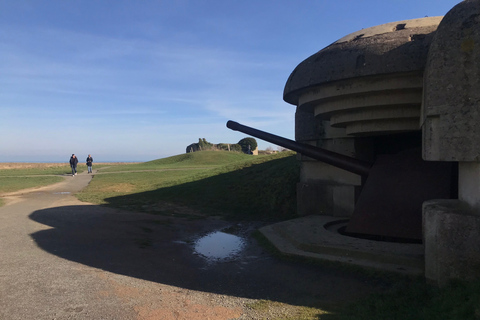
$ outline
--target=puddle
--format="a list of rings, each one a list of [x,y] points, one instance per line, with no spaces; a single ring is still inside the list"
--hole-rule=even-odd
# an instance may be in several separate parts
[[[199,239],[195,243],[195,252],[204,256],[210,259],[223,259],[232,258],[242,250],[245,244],[244,240],[240,237],[230,234],[222,232],[213,232]]]

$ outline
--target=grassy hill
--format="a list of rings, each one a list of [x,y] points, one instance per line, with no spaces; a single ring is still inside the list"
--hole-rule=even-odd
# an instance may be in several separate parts
[[[201,152],[188,153],[160,159],[136,164],[130,164],[117,166],[113,166],[109,168],[102,168],[102,173],[120,171],[145,170],[177,169],[184,168],[218,167],[240,162],[247,162],[255,161],[251,155],[236,152],[216,151],[199,151]]]
[[[179,166],[218,166],[227,165],[231,164],[235,162],[248,162],[258,160],[254,157],[243,153],[235,152],[213,151],[200,151],[198,152],[188,153],[152,161],[144,163],[143,165],[168,166],[170,165]]]
[[[277,220],[296,216],[296,195],[295,190],[299,175],[299,167],[294,152],[284,152],[272,155],[253,156],[235,152],[217,151],[200,151],[137,164],[113,166],[109,168],[101,168],[87,188],[77,195],[79,200],[131,210],[144,211],[160,214],[182,214],[181,209],[187,207],[206,215],[219,215],[241,219],[262,219]]]

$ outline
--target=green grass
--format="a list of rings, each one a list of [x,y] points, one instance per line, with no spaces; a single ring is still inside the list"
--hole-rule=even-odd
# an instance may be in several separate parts
[[[65,165],[61,166],[50,167],[40,168],[17,169],[0,170],[0,177],[10,176],[13,177],[25,176],[48,175],[61,175],[71,173],[71,169],[69,165]],[[80,167],[76,169],[81,169]]]
[[[12,192],[24,189],[36,187],[41,187],[63,181],[62,175],[71,174],[71,169],[68,164],[49,167],[43,166],[40,163],[37,167],[34,163],[33,168],[13,169],[6,169],[0,170],[0,193]],[[86,166],[79,165],[76,172],[81,173],[86,171]],[[108,164],[109,168],[115,167],[115,164]],[[107,165],[99,165],[98,168],[101,168]],[[0,206],[3,206],[3,201],[0,201]]]
[[[109,172],[130,171],[149,170],[172,169],[201,168],[209,168],[225,166],[237,162],[251,162],[267,156],[254,157],[242,153],[234,152],[212,151],[201,151],[203,152],[188,153],[142,163],[134,164],[119,165],[101,169],[104,173]]]
[[[299,168],[294,153],[287,152],[266,156],[252,156],[234,152],[204,151],[181,155],[140,164],[101,169],[87,188],[77,195],[80,200],[100,204],[134,210],[160,212],[159,208],[165,202],[192,207],[208,215],[222,215],[239,219],[280,219],[294,216],[296,211],[295,194],[295,186],[299,176]]]
[[[68,164],[49,167],[44,166],[40,164],[36,165],[34,164],[32,168],[18,169],[8,169],[0,170],[0,193],[13,192],[24,189],[45,186],[60,182],[64,179],[59,175],[63,175],[71,173],[70,167]],[[0,207],[6,203],[0,198]],[[80,173],[85,169],[78,168]]]
[[[0,176],[0,193],[11,192],[17,191],[23,189],[44,186],[59,182],[63,180],[63,177],[53,176],[18,176],[16,177],[12,176],[4,177]]]
[[[3,176],[0,175],[0,193],[4,193],[13,192],[24,189],[44,186],[60,182],[64,179],[58,176]],[[0,207],[5,205],[5,201],[0,198]],[[0,170],[1,172],[5,170]]]
[[[60,175],[71,174],[71,168],[67,163],[66,165],[62,165],[50,167],[40,167],[20,169],[6,169],[0,170],[0,177],[12,177],[29,176],[52,175]],[[77,172],[81,173],[87,170],[86,165],[79,164],[77,167]],[[107,165],[100,165],[95,168],[98,169]],[[115,167],[117,165],[108,165],[109,168]]]
[[[444,287],[440,288],[433,287],[426,284],[422,281],[418,281],[400,282],[392,292],[384,294],[376,294],[344,307],[333,316],[324,318],[330,320],[378,320],[383,319],[420,320],[435,320],[439,319],[460,320],[469,320],[480,319],[480,280],[468,282],[462,281],[453,281]]]

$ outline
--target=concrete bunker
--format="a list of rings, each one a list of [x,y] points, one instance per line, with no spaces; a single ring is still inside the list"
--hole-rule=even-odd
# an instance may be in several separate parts
[[[361,30],[346,36],[308,58],[297,66],[288,79],[284,91],[284,100],[296,106],[295,137],[297,141],[374,163],[365,182],[357,175],[301,156],[302,169],[300,182],[297,189],[299,214],[304,215],[319,211],[336,216],[352,218],[345,230],[352,234],[406,241],[422,241],[421,208],[423,201],[434,198],[451,198],[455,193],[455,186],[450,163],[427,163],[421,160],[421,134],[420,119],[423,85],[423,74],[430,45],[441,17],[431,17],[419,19],[394,22]]]
[[[474,278],[480,276],[480,133],[477,128],[480,118],[480,0],[466,0],[456,6],[443,17],[432,17],[394,22],[357,31],[335,42],[301,62],[290,75],[284,90],[284,100],[296,106],[295,123],[295,140],[299,145],[317,147],[362,161],[373,164],[366,177],[337,166],[318,161],[305,154],[298,154],[301,165],[300,181],[297,187],[299,215],[321,215],[349,219],[345,232],[350,235],[380,240],[416,242],[424,246],[425,277],[439,285],[451,278]]]

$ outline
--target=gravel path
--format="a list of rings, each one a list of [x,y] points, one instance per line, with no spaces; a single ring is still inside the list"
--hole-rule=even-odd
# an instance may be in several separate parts
[[[380,284],[332,268],[315,266],[280,260],[266,252],[248,235],[260,225],[254,223],[240,224],[213,219],[190,220],[124,211],[83,203],[72,195],[88,185],[92,176],[84,173],[74,177],[68,176],[63,182],[50,186],[3,195],[8,204],[0,208],[0,319],[183,319],[187,320],[260,319],[275,319],[284,314],[295,314],[299,306],[316,305],[327,311],[338,302],[354,299],[382,288]],[[220,259],[199,254],[195,249],[201,237],[226,228],[237,235],[241,241],[240,250]],[[271,300],[266,309],[256,309],[251,306],[261,300]]]

